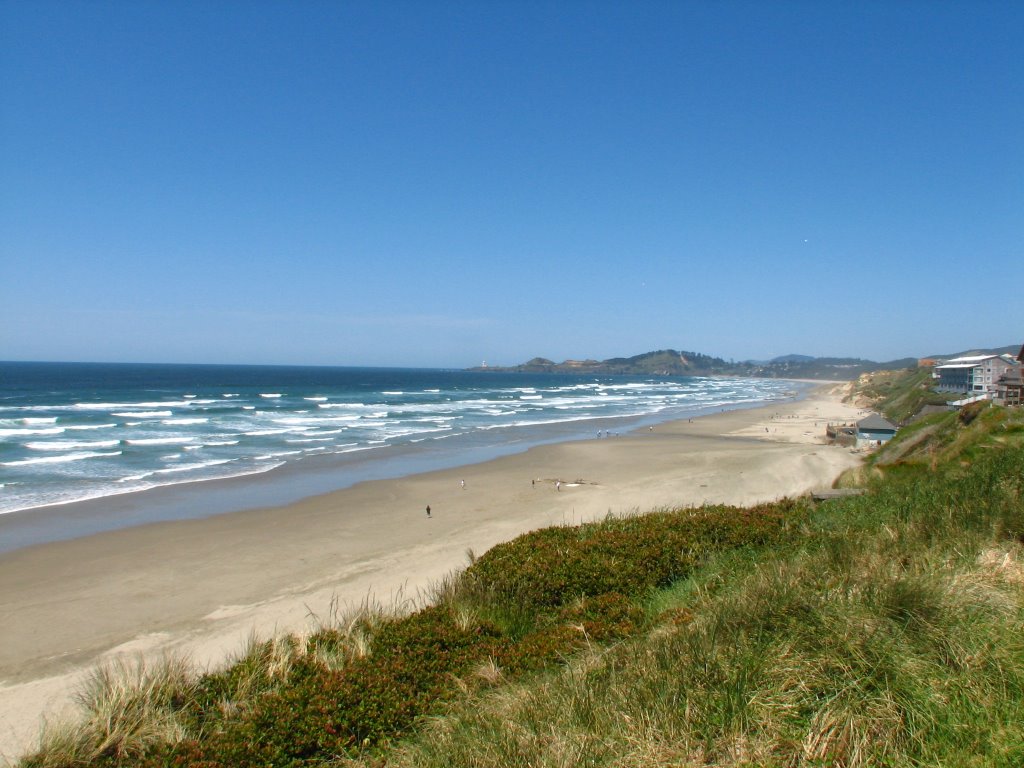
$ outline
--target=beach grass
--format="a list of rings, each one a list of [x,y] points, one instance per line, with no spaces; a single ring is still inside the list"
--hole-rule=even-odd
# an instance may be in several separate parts
[[[1024,762],[1024,413],[985,405],[923,419],[871,459],[868,494],[821,503],[792,499],[747,509],[721,507],[669,510],[534,531],[482,554],[421,599],[392,610],[369,604],[351,616],[329,616],[310,634],[253,642],[224,670],[201,674],[170,658],[158,671],[128,666],[98,672],[83,699],[86,717],[70,726],[49,730],[42,749],[23,766],[520,766],[617,765],[814,766],[924,765],[1015,766]]]

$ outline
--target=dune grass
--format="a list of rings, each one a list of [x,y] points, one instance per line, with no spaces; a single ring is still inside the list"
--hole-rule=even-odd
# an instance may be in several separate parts
[[[916,508],[917,495],[932,483],[900,482],[867,497],[831,503],[807,524],[812,535],[772,551],[729,553],[647,601],[653,622],[647,632],[583,655],[561,669],[496,692],[484,692],[429,723],[420,735],[390,752],[387,766],[733,765],[786,766],[952,765],[1013,766],[1024,764],[1024,558],[1019,521],[1022,457],[1019,452],[1000,465],[953,480],[959,491],[940,494],[941,509]],[[1004,492],[979,494],[999,477]]]
[[[838,766],[911,765],[1016,766],[1024,764],[1024,436],[1022,411],[981,406],[956,414],[939,414],[907,430],[872,459],[869,494],[815,505],[796,499],[744,510],[721,507],[672,510],[537,531],[490,550],[436,587],[428,601],[392,612],[372,605],[350,617],[333,617],[308,636],[254,642],[219,673],[196,674],[179,662],[99,671],[86,694],[84,720],[49,733],[42,749],[23,766],[501,766]]]

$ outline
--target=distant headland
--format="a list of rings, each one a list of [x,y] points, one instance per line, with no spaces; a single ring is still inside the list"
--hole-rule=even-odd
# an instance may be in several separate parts
[[[867,372],[882,370],[895,370],[918,366],[918,358],[906,358],[885,362],[879,362],[855,358],[830,358],[791,354],[764,361],[733,361],[694,352],[684,352],[667,349],[644,353],[630,357],[601,360],[566,360],[560,363],[540,357],[536,357],[522,364],[511,366],[478,366],[470,370],[482,371],[535,373],[612,374],[663,376],[742,376],[796,379],[852,380]],[[1008,347],[995,352],[1016,351],[1017,347]]]

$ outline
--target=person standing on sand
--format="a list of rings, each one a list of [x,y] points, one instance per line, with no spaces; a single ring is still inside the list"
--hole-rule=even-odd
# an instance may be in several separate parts
[[[431,508],[429,504],[426,507],[426,515],[429,519],[431,516]]]
[[[466,485],[464,479],[460,481],[461,489],[464,490],[465,490]]]
[[[559,479],[557,482],[556,480],[556,491],[560,491],[560,488],[561,484]]]

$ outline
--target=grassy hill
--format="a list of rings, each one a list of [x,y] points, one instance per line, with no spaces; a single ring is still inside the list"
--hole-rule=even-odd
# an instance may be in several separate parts
[[[895,424],[905,424],[922,411],[925,406],[944,406],[951,398],[950,393],[936,392],[933,388],[934,382],[930,368],[896,371],[877,371],[862,375],[858,382],[859,396],[869,401],[874,409],[878,411]]]
[[[744,510],[720,506],[671,510],[532,532],[488,551],[436,589],[432,603],[404,616],[371,607],[311,636],[255,643],[226,671],[198,676],[184,665],[99,671],[84,696],[88,720],[51,732],[47,747],[23,766],[500,766],[860,766],[893,765],[1018,766],[1024,764],[1024,489],[1024,411],[981,405],[920,419],[880,450],[857,476],[869,493],[822,503],[797,498]]]

